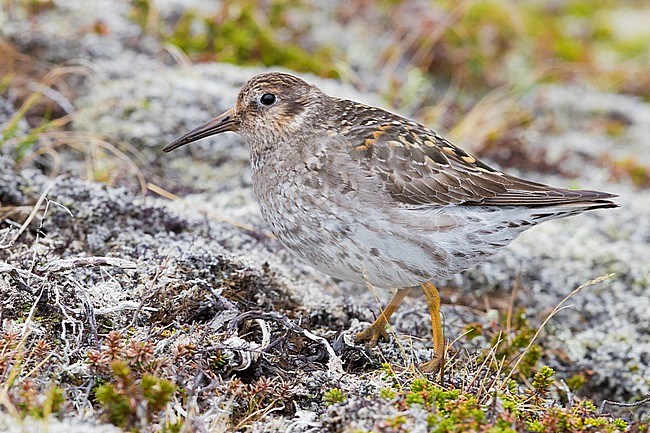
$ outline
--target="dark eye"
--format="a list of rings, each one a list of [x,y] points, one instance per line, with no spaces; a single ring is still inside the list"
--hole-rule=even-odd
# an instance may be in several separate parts
[[[276,101],[276,97],[274,94],[266,93],[260,97],[260,103],[266,106],[270,106],[274,104]]]

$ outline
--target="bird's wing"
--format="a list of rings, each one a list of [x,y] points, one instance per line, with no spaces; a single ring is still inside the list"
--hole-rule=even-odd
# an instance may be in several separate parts
[[[382,110],[373,109],[366,122],[355,121],[343,131],[350,146],[350,154],[364,169],[374,173],[382,182],[386,190],[398,201],[408,206],[447,205],[455,204],[497,206],[525,206],[538,207],[569,204],[579,202],[604,200],[615,196],[611,194],[584,190],[576,191],[552,187],[506,174],[490,167],[426,127]]]

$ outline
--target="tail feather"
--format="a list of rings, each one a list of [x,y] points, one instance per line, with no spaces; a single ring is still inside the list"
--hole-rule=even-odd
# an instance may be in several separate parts
[[[475,202],[465,202],[464,206],[487,206],[520,208],[525,214],[529,215],[529,222],[537,224],[548,220],[567,217],[580,214],[584,212],[599,209],[615,208],[620,206],[613,199],[619,195],[593,190],[572,190],[552,187],[541,184],[533,184],[540,188],[536,190],[513,189],[492,197],[487,197]]]
[[[550,205],[542,207],[538,206],[534,207],[536,211],[531,214],[531,218],[537,222],[573,216],[592,210],[612,208],[620,207],[619,205],[611,200],[603,199],[596,199],[592,201],[580,201],[565,203],[557,205]],[[611,193],[610,196],[615,197]]]
[[[603,205],[597,208],[608,207],[618,207],[618,205],[610,199],[617,197],[617,195],[605,192],[590,190],[571,190],[560,188],[547,187],[548,189],[537,191],[528,191],[512,190],[493,197],[486,198],[481,201],[479,205],[498,206],[512,206],[543,207],[563,205],[580,206],[584,206],[588,203],[598,204]]]

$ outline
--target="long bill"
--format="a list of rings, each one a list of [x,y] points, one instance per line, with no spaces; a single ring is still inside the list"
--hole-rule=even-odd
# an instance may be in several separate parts
[[[163,148],[163,152],[169,152],[185,145],[213,135],[228,131],[237,131],[238,123],[235,119],[233,110],[230,109],[219,116],[194,129],[170,143]]]

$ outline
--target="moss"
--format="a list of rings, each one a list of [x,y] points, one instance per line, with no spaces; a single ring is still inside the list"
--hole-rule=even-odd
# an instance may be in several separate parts
[[[202,61],[217,61],[245,65],[282,66],[296,71],[313,73],[327,77],[334,77],[338,75],[334,66],[335,55],[333,49],[325,45],[315,45],[306,50],[299,42],[303,29],[293,27],[287,16],[289,11],[307,9],[303,2],[294,0],[274,0],[263,4],[252,0],[238,1],[229,0],[223,2],[217,11],[211,15],[203,15],[196,11],[188,10],[174,23],[160,23],[156,26],[162,39],[179,47],[192,57]],[[150,24],[148,20],[152,6],[149,0],[140,0],[134,4],[131,15],[133,20],[144,28]]]
[[[483,329],[481,324],[479,323],[471,323],[467,325],[466,325],[463,333],[467,339],[471,341],[472,340],[482,335],[483,335]]]
[[[511,379],[506,383],[498,387],[498,394],[488,393],[471,394],[458,389],[446,389],[422,376],[417,376],[411,379],[410,384],[399,381],[404,385],[408,385],[408,389],[398,388],[384,388],[381,392],[382,398],[388,395],[400,415],[387,418],[384,422],[385,426],[397,431],[402,431],[404,425],[409,424],[411,411],[405,411],[405,406],[419,405],[427,414],[428,431],[434,433],[458,433],[470,431],[484,433],[512,433],[524,431],[537,432],[574,433],[594,433],[599,432],[612,433],[626,430],[627,424],[622,420],[598,415],[595,405],[588,401],[579,402],[570,407],[558,407],[557,402],[548,396],[553,392],[555,372],[551,367],[543,366],[535,374],[529,387],[521,386]]]
[[[394,377],[395,375],[395,373],[391,364],[389,363],[382,363],[381,365],[381,369],[386,376],[389,377]]]
[[[558,2],[496,2],[488,0],[476,0],[461,8],[453,1],[432,2],[431,13],[423,19],[410,22],[409,33],[418,38],[412,46],[387,49],[378,56],[394,57],[396,51],[404,52],[403,59],[411,68],[436,78],[458,83],[465,87],[480,91],[505,85],[517,88],[530,74],[539,75],[541,81],[554,82],[574,81],[577,77],[590,82],[607,91],[626,91],[646,97],[650,95],[646,70],[650,54],[650,49],[645,32],[633,36],[618,30],[617,11],[636,8],[642,11],[648,10],[640,3],[622,8],[619,2],[612,0],[597,1],[569,0]],[[398,28],[404,24],[396,20],[405,16],[403,2],[383,2],[379,9]],[[407,76],[410,68],[403,68],[401,76]],[[402,89],[391,89],[391,94],[400,94]],[[413,55],[413,51],[430,55]]]
[[[542,354],[542,347],[534,343],[528,347],[537,330],[532,327],[524,309],[519,309],[513,312],[511,323],[508,325],[503,317],[499,332],[495,332],[491,340],[491,346],[497,346],[495,357],[498,362],[506,361],[505,366],[506,370],[525,349],[526,351],[518,365],[518,370],[517,372],[528,378],[531,376]],[[500,365],[494,364],[493,368],[498,369]],[[485,354],[487,357],[487,350]]]
[[[614,419],[598,416],[595,406],[589,402],[580,402],[570,408],[553,407],[549,408],[541,415],[537,419],[533,419],[526,422],[526,427],[529,431],[539,433],[552,431],[558,433],[574,433],[584,432],[613,433],[623,431],[627,429],[627,423],[620,419]]]
[[[25,339],[20,333],[5,331],[0,327],[0,386],[6,407],[14,407],[18,416],[22,418],[29,417],[40,419],[45,419],[51,416],[60,417],[65,413],[69,403],[58,379],[52,379],[50,368],[57,366],[59,361],[54,355],[54,346],[50,341],[38,339]]]
[[[108,385],[101,385],[95,391],[95,396],[102,406],[110,423],[122,428],[126,428],[131,424],[130,419],[133,415],[130,406],[128,397],[118,392],[115,387]]]
[[[620,160],[615,160],[609,161],[611,169],[615,178],[628,178],[636,187],[645,187],[650,186],[650,168],[638,162],[635,158],[630,157]]]
[[[161,433],[181,433],[183,430],[184,423],[182,421],[178,421],[174,423],[165,424],[162,428]]]
[[[63,391],[59,386],[53,385],[42,393],[32,382],[24,382],[19,385],[19,394],[21,397],[17,402],[17,406],[22,416],[30,416],[39,419],[47,419],[51,414],[56,414],[60,411],[66,400]]]
[[[622,431],[623,431],[627,430],[628,426],[628,423],[622,419],[618,418],[617,418],[612,421],[613,426],[618,429]]]
[[[394,428],[398,428],[405,424],[406,424],[407,420],[408,420],[406,416],[402,415],[399,415],[394,417],[386,419],[386,425],[389,427]]]
[[[344,391],[339,388],[332,388],[324,393],[323,397],[323,401],[325,402],[327,406],[334,404],[341,403],[345,402],[346,398]]]
[[[166,380],[146,373],[139,379],[125,361],[117,359],[110,363],[112,374],[110,382],[96,387],[95,396],[107,420],[118,427],[125,429],[138,429],[153,420],[168,404],[176,388],[174,384]]]
[[[586,384],[588,380],[584,373],[578,373],[566,379],[565,381],[568,387],[571,391],[575,391],[579,389]]]
[[[383,399],[391,400],[391,399],[395,398],[396,394],[395,390],[394,390],[390,388],[382,388],[380,391],[380,397]]]

